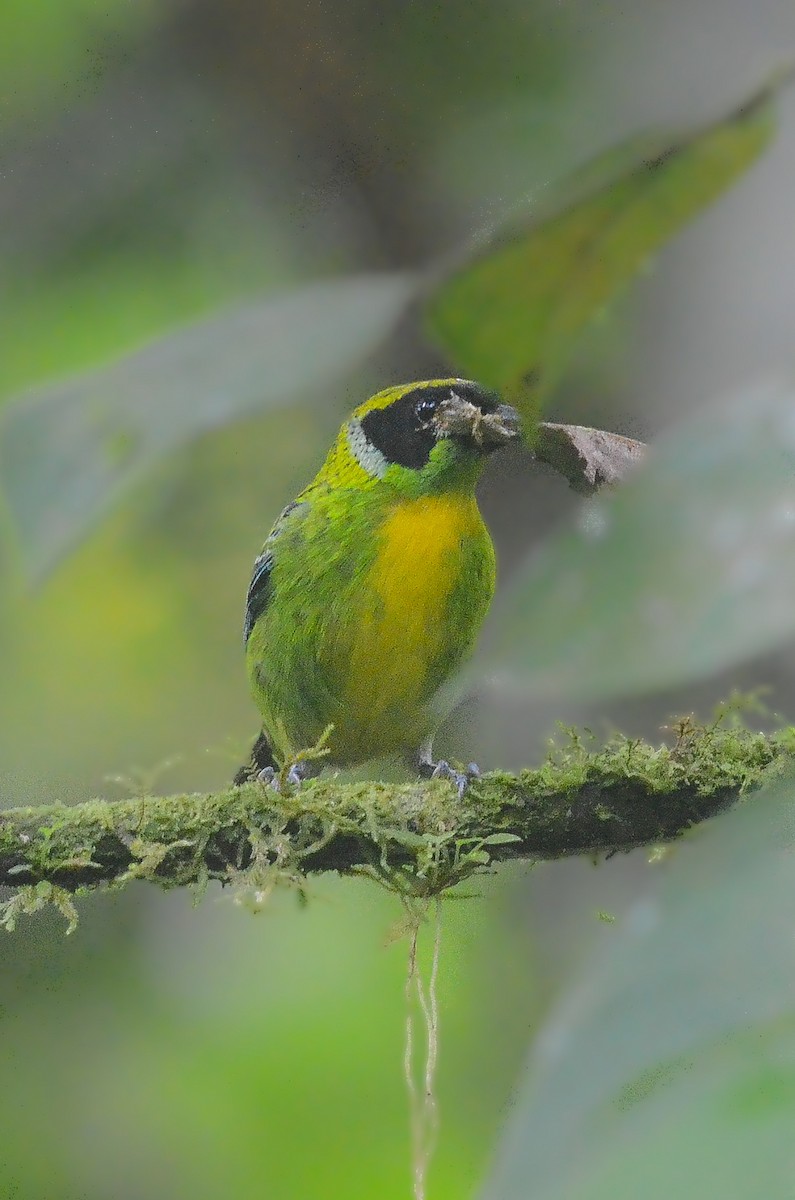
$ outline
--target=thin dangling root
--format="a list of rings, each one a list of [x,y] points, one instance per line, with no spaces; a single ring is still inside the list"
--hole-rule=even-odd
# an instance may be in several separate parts
[[[407,1007],[404,1070],[409,1099],[413,1190],[415,1200],[425,1200],[428,1169],[437,1143],[439,1128],[439,1115],[435,1084],[439,1042],[439,1020],[437,986],[441,939],[441,896],[436,896],[435,901],[434,943],[430,978],[426,987],[417,959],[420,926],[427,917],[429,901],[408,906],[410,938],[406,992]],[[417,1080],[414,1068],[415,1022],[417,1004],[421,1013],[425,1029],[426,1051],[421,1083]]]

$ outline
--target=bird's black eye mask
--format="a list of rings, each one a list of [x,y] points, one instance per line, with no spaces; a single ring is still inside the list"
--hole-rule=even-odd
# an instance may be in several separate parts
[[[416,470],[423,469],[438,438],[433,419],[438,407],[452,392],[475,405],[485,413],[494,412],[500,403],[497,397],[469,383],[456,383],[413,389],[385,408],[373,409],[361,419],[361,427],[369,443],[382,454],[388,463]]]

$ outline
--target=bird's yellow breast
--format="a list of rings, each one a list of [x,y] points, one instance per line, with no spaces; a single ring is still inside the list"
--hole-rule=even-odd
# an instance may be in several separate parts
[[[450,629],[449,606],[452,591],[460,585],[466,545],[473,539],[488,538],[473,495],[445,494],[406,499],[393,508],[380,527],[377,554],[360,591],[361,605],[349,663],[346,707],[366,739],[392,730],[399,739],[410,737],[412,731],[399,727],[429,697],[429,667],[457,635]]]

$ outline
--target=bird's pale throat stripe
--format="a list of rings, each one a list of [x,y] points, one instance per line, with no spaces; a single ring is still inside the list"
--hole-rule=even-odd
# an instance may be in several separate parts
[[[350,450],[358,465],[370,476],[374,478],[383,478],[388,468],[389,464],[383,453],[372,444],[367,437],[359,420],[355,418],[347,424],[347,437]]]

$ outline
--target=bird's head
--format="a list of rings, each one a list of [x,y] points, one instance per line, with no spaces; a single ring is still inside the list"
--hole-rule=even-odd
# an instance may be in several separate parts
[[[487,456],[495,449],[516,437],[519,431],[519,416],[512,407],[501,403],[497,395],[470,381],[454,378],[411,383],[393,387],[377,394],[356,409],[341,431],[337,447],[338,455],[349,455],[370,480],[383,480],[405,490],[415,492],[473,485]]]

